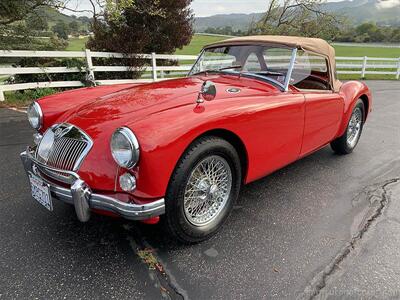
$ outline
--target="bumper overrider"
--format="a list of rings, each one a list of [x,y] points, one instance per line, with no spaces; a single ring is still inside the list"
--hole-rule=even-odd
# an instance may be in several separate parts
[[[161,215],[165,213],[165,202],[163,198],[150,203],[141,205],[123,202],[109,196],[93,193],[90,188],[76,173],[55,169],[47,166],[35,159],[35,151],[28,147],[27,151],[20,154],[23,165],[28,176],[30,172],[44,181],[50,188],[51,197],[69,204],[74,205],[78,219],[82,222],[87,222],[90,218],[92,208],[115,213],[124,218],[131,220],[146,220]],[[71,188],[66,188],[49,181],[41,175],[42,172],[46,174],[66,174],[70,181]]]

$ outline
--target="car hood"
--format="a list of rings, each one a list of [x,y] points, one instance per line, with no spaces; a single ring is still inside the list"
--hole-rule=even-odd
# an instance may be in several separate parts
[[[198,78],[183,78],[181,79],[171,80],[148,84],[144,84],[112,93],[99,97],[93,101],[79,107],[75,113],[77,117],[85,119],[117,118],[129,114],[133,114],[137,117],[143,117],[153,113],[168,109],[172,109],[183,105],[194,104],[201,85],[204,82]]]
[[[206,80],[210,80],[216,85],[217,95],[214,101],[221,100],[225,98],[244,97],[249,97],[267,93],[280,92],[276,87],[262,83],[258,83],[253,79],[240,78],[237,76],[216,75],[212,76],[203,76],[182,78],[135,86],[103,95],[91,101],[81,105],[69,112],[69,117],[101,121],[112,119],[124,119],[127,115],[132,119],[138,120],[146,117],[152,114],[186,105],[196,105],[197,98],[202,85]],[[235,93],[229,92],[230,88],[239,88],[241,93]]]

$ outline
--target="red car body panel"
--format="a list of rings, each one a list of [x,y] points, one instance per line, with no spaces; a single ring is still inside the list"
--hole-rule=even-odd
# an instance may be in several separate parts
[[[78,106],[89,102],[94,100],[103,95],[109,94],[114,92],[119,91],[125,88],[132,87],[132,84],[125,84],[123,85],[118,85],[93,87],[89,87],[72,90],[64,91],[64,92],[47,96],[41,99],[40,102],[45,113],[44,115],[43,126],[40,132],[43,132],[49,127],[54,124],[59,117],[66,112]]]
[[[181,156],[192,142],[200,136],[209,133],[228,133],[240,140],[244,147],[246,166],[244,183],[248,183],[264,176],[322,147],[344,133],[354,105],[360,97],[364,97],[371,110],[371,95],[365,84],[357,82],[348,82],[343,85],[339,93],[327,92],[302,92],[293,87],[287,92],[283,92],[276,87],[263,81],[232,75],[209,75],[170,80],[151,84],[108,86],[75,90],[44,98],[38,101],[44,113],[44,131],[53,124],[66,122],[77,126],[86,132],[93,140],[94,144],[79,170],[79,175],[93,190],[113,194],[122,201],[146,202],[165,196],[170,178]],[[118,167],[112,157],[109,144],[111,136],[116,129],[127,125],[136,135],[140,144],[140,160],[137,166],[131,170],[125,170]],[[117,183],[118,175],[129,171],[137,177],[137,189],[131,194],[122,192]],[[216,85],[217,95],[214,100],[198,104],[196,100],[202,84],[206,80],[210,80]],[[228,88],[240,88],[240,93],[229,93]]]

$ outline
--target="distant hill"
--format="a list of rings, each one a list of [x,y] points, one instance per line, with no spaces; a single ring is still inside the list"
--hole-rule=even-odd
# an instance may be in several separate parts
[[[77,17],[66,15],[54,9],[50,8],[41,8],[38,13],[44,16],[45,16],[50,28],[56,24],[57,22],[61,21],[67,24],[71,23],[71,22],[75,21],[78,23],[79,29],[84,30],[88,30],[89,28],[89,18],[84,17],[79,18]]]
[[[220,14],[208,17],[200,17],[195,19],[195,30],[198,32],[202,32],[209,27],[216,28],[220,27],[231,26],[235,31],[239,30],[246,30],[252,22],[258,21],[262,17],[263,13],[254,13],[252,14]]]
[[[356,0],[352,1],[332,2],[324,4],[324,8],[328,11],[330,11],[347,16],[354,24],[358,24],[366,22],[375,22],[382,25],[400,25],[400,0]]]
[[[328,2],[323,5],[324,10],[346,16],[355,25],[366,22],[375,22],[381,25],[400,25],[400,0],[359,0],[335,2]],[[262,17],[262,13],[254,13],[252,14],[221,14],[208,17],[200,17],[195,19],[195,30],[198,32],[204,32],[209,26],[214,28],[221,27],[230,26],[235,30],[245,30],[248,28],[252,21],[257,21]]]

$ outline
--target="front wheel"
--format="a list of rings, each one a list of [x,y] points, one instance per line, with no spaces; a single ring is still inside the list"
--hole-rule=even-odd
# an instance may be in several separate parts
[[[331,143],[331,147],[335,153],[343,155],[352,153],[358,143],[361,136],[365,119],[365,109],[363,101],[359,99],[353,111],[347,128],[344,134],[340,137],[335,140]]]
[[[205,137],[194,142],[185,153],[178,164],[171,179],[166,198],[166,213],[163,217],[168,232],[180,241],[186,243],[195,243],[208,239],[220,229],[232,210],[239,193],[241,184],[241,166],[239,157],[234,147],[225,140],[215,137]]]

